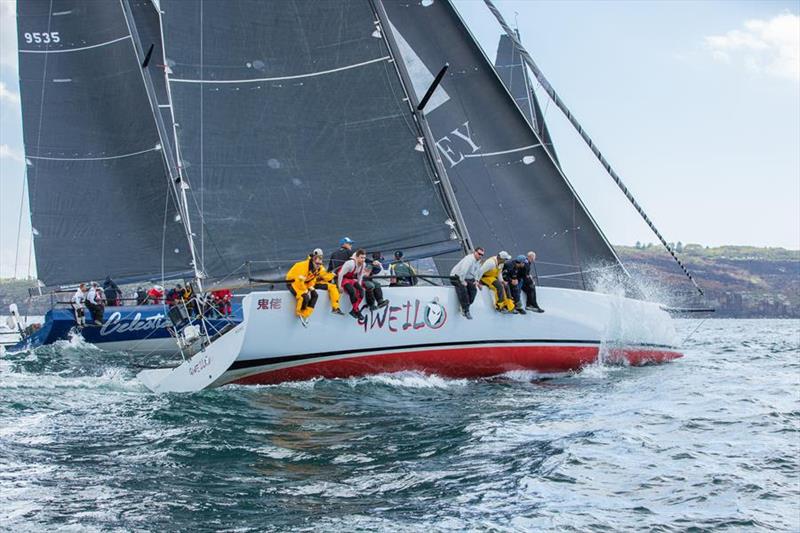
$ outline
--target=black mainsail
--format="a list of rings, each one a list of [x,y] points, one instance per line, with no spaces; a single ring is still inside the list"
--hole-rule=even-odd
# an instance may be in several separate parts
[[[424,152],[417,151],[418,136],[404,91],[368,0],[324,2],[161,0],[169,88],[178,132],[178,151],[192,191],[189,202],[202,268],[208,277],[226,276],[248,261],[260,260],[264,271],[279,271],[317,247],[331,249],[345,234],[370,251],[404,250],[417,257],[432,256],[461,248],[460,241],[452,239],[448,212],[438,191],[437,178]]]
[[[445,0],[429,2],[392,1],[383,3],[409,72],[416,75],[415,88],[419,96],[442,65],[449,63],[447,74],[425,110],[427,119],[436,138],[436,144],[454,188],[457,200],[474,244],[484,246],[491,254],[503,249],[515,254],[535,249],[539,257],[538,266],[542,283],[547,285],[584,288],[583,269],[599,264],[620,265],[616,255],[556,164],[542,146],[542,140],[530,126],[451,4]]]
[[[181,223],[174,221],[177,210],[172,196],[160,142],[131,38],[120,3],[65,0],[26,0],[17,3],[20,87],[29,197],[39,280],[51,286],[112,276],[121,280],[154,277],[158,275],[177,276],[192,272],[189,249]]]
[[[507,35],[501,35],[499,40],[495,63],[495,69],[523,114],[549,151],[557,164],[558,162],[552,139],[544,118],[540,104],[535,94],[525,65],[518,51],[511,40]]]

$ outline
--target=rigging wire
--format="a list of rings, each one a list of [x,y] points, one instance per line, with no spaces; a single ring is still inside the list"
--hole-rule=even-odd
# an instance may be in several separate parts
[[[44,103],[48,60],[49,54],[45,53],[44,56],[42,78],[42,86],[40,96],[40,101],[39,118],[37,131],[36,154],[40,153],[42,130],[44,115]],[[38,166],[36,166],[35,172],[34,187],[29,190],[29,209],[32,213],[38,181]],[[27,276],[30,277],[30,271],[31,259],[34,235],[33,230],[33,221],[31,215],[31,242],[29,248],[29,255],[27,272]],[[50,0],[48,15],[47,32],[50,33],[52,20],[53,6],[53,0]],[[45,47],[45,51],[48,51],[50,47],[48,42]],[[26,146],[25,155],[26,153],[26,166],[27,162],[28,151]],[[27,181],[27,167],[26,169],[26,183]],[[16,265],[15,267],[15,275],[16,273]]]
[[[16,241],[15,257],[14,268],[12,277],[16,277],[17,274],[18,262],[20,247],[22,214],[24,205],[24,200],[27,181],[27,166],[26,171],[23,177],[22,189],[20,199],[17,234]],[[31,240],[29,248],[32,246],[33,235],[31,233]]]
[[[552,87],[514,33],[492,0],[484,0],[484,2],[495,17],[505,33],[507,34],[519,51],[521,56],[530,68],[548,95],[564,114],[575,128],[604,168],[660,241],[701,295],[704,293],[691,274],[647,215],[595,144]]]

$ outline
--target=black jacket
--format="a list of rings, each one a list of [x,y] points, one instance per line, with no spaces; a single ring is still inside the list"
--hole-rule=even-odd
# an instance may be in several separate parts
[[[529,274],[529,268],[526,267],[527,263],[523,263],[522,265],[517,264],[514,259],[511,259],[504,262],[502,273],[503,279],[508,282],[515,279],[521,282]]]
[[[327,270],[330,272],[334,272],[338,270],[347,260],[349,260],[354,252],[351,250],[341,247],[330,255],[330,257]]]

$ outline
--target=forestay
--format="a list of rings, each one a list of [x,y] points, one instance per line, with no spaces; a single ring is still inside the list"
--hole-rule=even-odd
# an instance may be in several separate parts
[[[67,0],[29,0],[17,3],[21,101],[30,206],[39,279],[49,285],[100,279],[108,275],[122,280],[157,276],[163,271],[168,276],[191,272],[189,249],[181,224],[174,221],[175,213],[157,131],[122,8],[119,2],[79,2]]]
[[[599,264],[619,265],[616,255],[554,162],[541,145],[541,139],[530,126],[490,64],[450,3],[444,0],[430,2],[402,1],[384,2],[394,35],[398,41],[410,73],[429,78],[447,62],[450,66],[444,79],[425,111],[472,240],[477,245],[483,245],[490,254],[503,249],[515,254],[535,249],[539,257],[538,270],[542,284],[578,288],[584,288],[583,270]]]
[[[425,154],[416,150],[417,130],[389,52],[375,25],[375,16],[368,0],[325,2],[161,0],[162,20],[172,102],[178,127],[178,148],[191,188],[190,203],[202,267],[209,277],[225,276],[247,261],[263,261],[269,271],[280,271],[318,247],[331,250],[345,234],[369,250],[389,252],[397,248],[417,256],[434,255],[459,248],[459,242],[452,240],[448,217]]]

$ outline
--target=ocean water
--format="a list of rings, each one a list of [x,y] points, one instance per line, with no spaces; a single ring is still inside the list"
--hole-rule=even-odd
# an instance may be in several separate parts
[[[137,381],[126,354],[107,354],[78,341],[0,357],[0,531],[193,531],[217,529],[235,531],[407,531],[496,530],[619,531],[800,530],[800,320],[707,320],[692,334],[700,320],[684,320],[678,325],[687,339],[684,358],[671,364],[638,368],[593,366],[579,373],[546,379],[523,372],[488,380],[450,380],[410,373],[254,387],[232,386],[192,395],[151,395]]]

